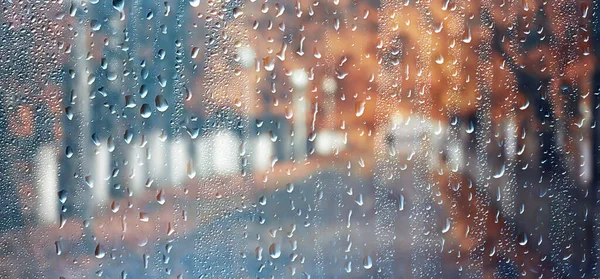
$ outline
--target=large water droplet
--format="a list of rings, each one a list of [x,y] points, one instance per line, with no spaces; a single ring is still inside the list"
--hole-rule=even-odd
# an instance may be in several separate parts
[[[97,244],[97,245],[95,249],[95,257],[99,259],[104,258],[105,254],[105,252],[103,248],[102,248],[100,244]]]
[[[152,112],[150,106],[147,104],[143,104],[140,108],[140,115],[144,118],[149,118],[151,116]]]
[[[371,257],[368,254],[363,260],[363,267],[368,270],[369,269],[371,269],[373,264],[372,261]]]
[[[164,112],[169,108],[166,98],[162,95],[157,95],[155,99],[155,104],[159,112]]]
[[[269,253],[272,258],[276,259],[280,257],[281,253],[281,249],[279,244],[275,243],[274,243],[270,245],[269,249]]]

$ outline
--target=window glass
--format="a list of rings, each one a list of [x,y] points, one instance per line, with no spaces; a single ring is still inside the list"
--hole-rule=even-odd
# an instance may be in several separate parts
[[[599,278],[600,245],[598,190],[600,183],[600,63],[599,3],[594,1],[316,0],[66,0],[25,1],[0,0],[0,278]]]

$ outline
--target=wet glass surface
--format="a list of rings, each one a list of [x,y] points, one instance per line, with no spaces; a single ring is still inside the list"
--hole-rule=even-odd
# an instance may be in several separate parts
[[[599,229],[600,137],[596,122],[600,112],[600,50],[599,3],[591,1],[313,0],[214,0],[158,1],[124,0],[23,1],[3,0],[0,5],[0,112],[0,278],[598,278]]]

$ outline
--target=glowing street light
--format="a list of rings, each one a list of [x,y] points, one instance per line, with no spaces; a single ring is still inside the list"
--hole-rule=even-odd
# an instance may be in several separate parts
[[[239,62],[246,68],[252,68],[255,62],[256,54],[254,50],[250,47],[246,46],[243,46],[238,48],[238,52]]]

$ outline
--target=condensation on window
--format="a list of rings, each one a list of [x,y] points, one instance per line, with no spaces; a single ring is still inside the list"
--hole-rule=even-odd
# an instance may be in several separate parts
[[[159,0],[56,0],[36,1],[0,0],[0,278],[526,278],[600,278],[599,186],[600,182],[600,131],[597,127],[600,110],[600,3],[592,1],[318,0]]]

